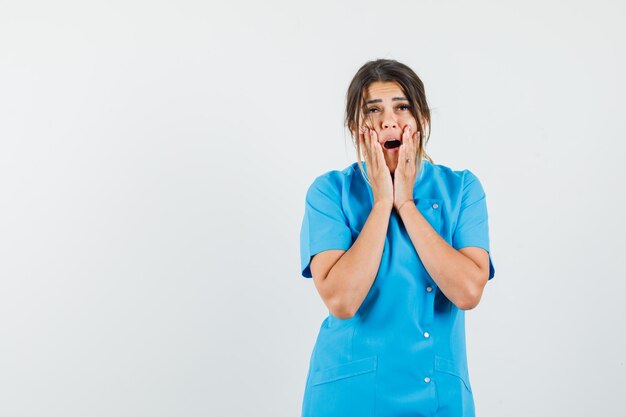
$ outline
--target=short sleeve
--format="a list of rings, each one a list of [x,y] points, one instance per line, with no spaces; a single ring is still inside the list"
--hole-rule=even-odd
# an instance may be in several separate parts
[[[320,252],[332,249],[348,250],[353,243],[351,231],[341,205],[341,177],[328,174],[316,178],[306,193],[305,207],[300,236],[301,271],[304,278],[312,278],[310,267],[311,257]]]
[[[489,280],[495,275],[495,269],[492,262],[489,245],[489,238],[488,215],[486,200],[486,195],[478,178],[470,170],[465,170],[463,179],[462,196],[461,206],[456,227],[452,237],[452,246],[456,249],[471,246],[481,247],[489,253]]]

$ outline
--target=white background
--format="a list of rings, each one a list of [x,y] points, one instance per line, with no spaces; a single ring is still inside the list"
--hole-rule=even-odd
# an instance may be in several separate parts
[[[443,1],[245,2],[136,1],[60,2],[0,1],[0,416],[17,416],[299,416],[310,352],[327,311],[312,282],[300,276],[299,239],[306,190],[316,176],[357,161],[350,137],[342,126],[346,89],[356,70],[369,59],[392,58],[411,66],[423,80],[434,120],[428,150],[435,162],[460,170],[469,168],[480,178],[487,195],[492,256],[496,272],[477,308],[466,313],[469,372],[478,416],[625,416],[626,367],[624,234],[624,155],[626,96],[626,5],[619,1]]]

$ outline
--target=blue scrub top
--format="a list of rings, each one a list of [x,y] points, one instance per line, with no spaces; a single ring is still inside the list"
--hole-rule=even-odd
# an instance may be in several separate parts
[[[399,215],[392,209],[380,266],[372,287],[355,315],[349,319],[340,319],[329,313],[322,323],[311,356],[302,405],[302,417],[474,416],[475,412],[466,356],[464,311],[456,307],[439,289],[422,264]],[[307,191],[304,216],[300,233],[301,269],[303,278],[311,278],[310,261],[312,256],[325,250],[336,249],[348,250],[357,238],[373,206],[373,195],[356,162],[341,171],[333,170],[317,177]],[[489,253],[488,220],[485,193],[478,178],[469,170],[458,171],[424,160],[414,186],[413,197],[417,208],[439,234],[455,249],[471,246],[482,247]],[[490,254],[490,280],[495,272]]]

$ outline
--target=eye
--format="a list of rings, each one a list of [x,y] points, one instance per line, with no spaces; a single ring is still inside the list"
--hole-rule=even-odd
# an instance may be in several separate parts
[[[396,108],[404,111],[409,110],[411,106],[408,104],[401,104],[396,107]],[[378,108],[374,107],[370,108],[368,108],[366,109],[366,113],[373,113],[374,111],[378,111]]]

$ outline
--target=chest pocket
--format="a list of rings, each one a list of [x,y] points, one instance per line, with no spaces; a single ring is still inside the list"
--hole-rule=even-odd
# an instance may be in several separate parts
[[[442,212],[443,208],[443,199],[437,198],[414,198],[414,202],[416,206],[420,212],[427,220],[433,228],[435,230],[440,234],[443,221],[443,216]]]
[[[427,220],[434,230],[441,235],[442,230],[443,218],[442,209],[443,199],[439,198],[414,198],[414,203],[419,211]],[[358,238],[370,212],[363,211],[361,218],[353,219],[350,223],[351,232],[353,242]],[[392,217],[395,217],[398,222],[401,222],[399,215],[394,208],[392,211]],[[406,236],[408,240],[408,234]]]

